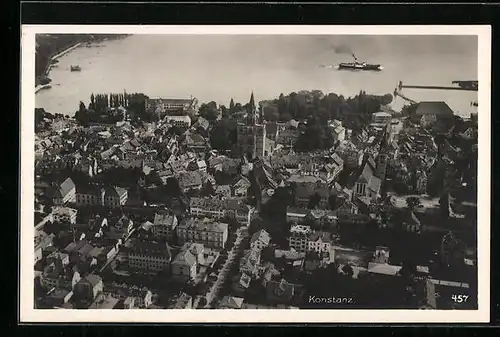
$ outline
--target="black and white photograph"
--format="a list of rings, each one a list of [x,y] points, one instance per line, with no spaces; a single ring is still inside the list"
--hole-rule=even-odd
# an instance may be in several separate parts
[[[23,26],[21,140],[21,307],[29,321],[115,321],[154,322],[191,321],[450,322],[481,322],[489,320],[490,164],[490,31],[488,26],[213,26],[39,26]]]

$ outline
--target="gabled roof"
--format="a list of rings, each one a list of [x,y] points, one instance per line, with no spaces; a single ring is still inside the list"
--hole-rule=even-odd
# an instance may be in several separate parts
[[[90,274],[85,277],[85,278],[93,287],[97,285],[100,282],[102,282],[102,278],[98,275],[92,274]]]
[[[415,115],[419,116],[426,115],[447,116],[451,116],[454,114],[452,109],[445,102],[441,101],[428,101],[426,102],[421,102],[417,104],[415,111]]]
[[[73,181],[70,177],[67,177],[61,184],[59,190],[62,196],[67,195],[74,187],[75,189],[75,185]]]
[[[244,299],[239,297],[227,296],[226,296],[221,300],[220,305],[221,307],[225,307],[233,309],[241,309],[243,302]]]
[[[262,229],[261,230],[255,233],[254,234],[251,239],[251,244],[252,244],[256,241],[260,241],[264,243],[265,245],[269,245],[269,243],[271,239],[269,234],[266,230]]]
[[[377,263],[369,262],[368,267],[368,272],[372,273],[379,274],[394,276],[398,275],[398,274],[402,267],[401,266],[397,266],[386,264]]]

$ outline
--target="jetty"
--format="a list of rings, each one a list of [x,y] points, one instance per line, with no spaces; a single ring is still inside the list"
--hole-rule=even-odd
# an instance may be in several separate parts
[[[456,84],[459,86],[438,86],[432,85],[428,86],[422,85],[404,85],[400,80],[398,87],[400,92],[402,88],[413,89],[417,89],[440,90],[450,90],[473,91],[478,91],[478,85],[472,81],[455,81],[451,84]]]
[[[39,92],[40,90],[47,89],[51,88],[51,84],[50,83],[46,83],[48,84],[40,85],[36,86],[35,89],[35,93]]]
[[[59,58],[73,50],[79,47],[82,43],[83,42],[78,42],[58,53],[54,55],[50,58],[50,61],[46,68],[45,72],[45,76],[48,76],[50,72],[50,71],[55,64],[54,60],[55,61]]]

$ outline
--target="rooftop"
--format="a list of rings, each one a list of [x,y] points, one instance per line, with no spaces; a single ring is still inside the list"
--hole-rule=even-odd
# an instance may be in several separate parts
[[[180,225],[179,223],[179,228],[190,229],[194,229],[199,231],[218,232],[227,232],[228,228],[228,224],[226,223],[217,222],[207,218],[202,219],[190,218],[183,221]]]

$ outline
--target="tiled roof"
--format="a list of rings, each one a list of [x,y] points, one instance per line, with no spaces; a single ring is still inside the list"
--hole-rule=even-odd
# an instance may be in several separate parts
[[[446,116],[453,116],[453,111],[445,102],[441,101],[429,101],[427,102],[421,102],[417,104],[415,112],[417,116],[427,115]]]

